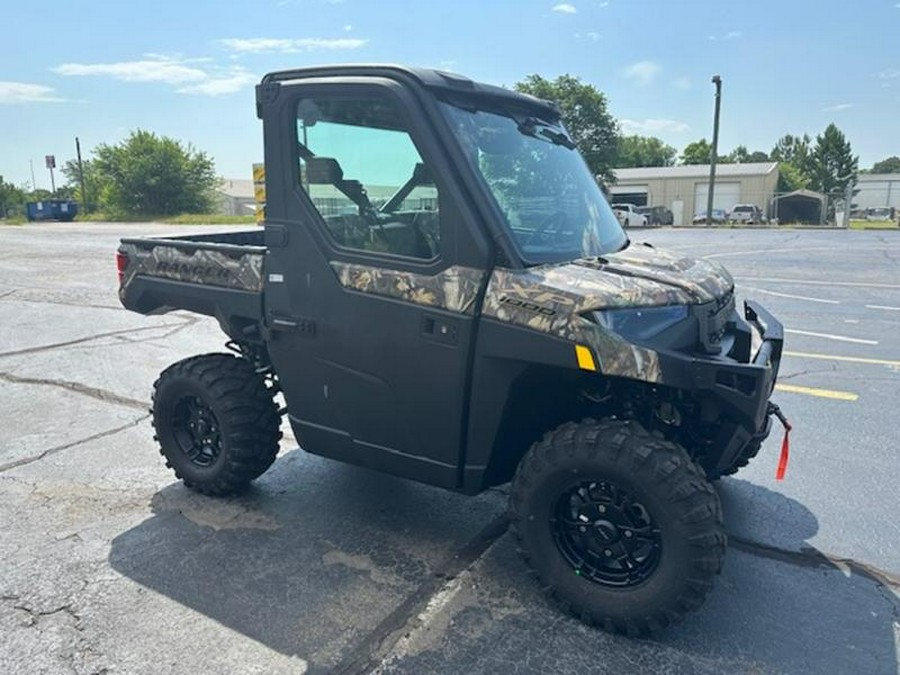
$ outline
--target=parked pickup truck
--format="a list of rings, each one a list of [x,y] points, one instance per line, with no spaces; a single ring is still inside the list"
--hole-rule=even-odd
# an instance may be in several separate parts
[[[735,204],[728,215],[729,222],[740,224],[761,224],[767,222],[758,206],[754,204]]]
[[[635,205],[628,203],[615,203],[611,206],[619,222],[624,227],[644,227],[648,225],[648,220],[647,216],[639,212]]]
[[[722,565],[726,541],[721,504],[710,482],[745,465],[759,450],[778,411],[770,402],[784,345],[781,324],[755,302],[736,305],[733,279],[720,264],[629,241],[551,103],[447,73],[390,66],[331,66],[271,73],[255,92],[265,139],[266,213],[265,229],[211,235],[123,239],[118,251],[119,297],[126,308],[148,315],[183,309],[217,318],[232,351],[191,357],[167,367],[153,386],[153,426],[165,461],[188,487],[210,495],[234,494],[268,469],[280,448],[280,415],[285,413],[303,450],[469,494],[511,481],[511,523],[526,558],[549,593],[583,621],[635,636],[662,630],[702,603]],[[281,410],[273,398],[281,392],[287,405]]]

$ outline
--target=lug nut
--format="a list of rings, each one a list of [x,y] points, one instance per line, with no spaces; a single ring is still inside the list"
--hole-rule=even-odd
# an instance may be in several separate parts
[[[627,538],[631,538],[632,536],[632,532],[628,530],[627,529],[624,533],[624,536]]]
[[[601,513],[605,513],[606,512],[606,508],[604,505],[600,505],[597,510]]]
[[[608,557],[611,557],[612,555],[612,551],[609,549],[605,549],[604,551],[604,555]]]

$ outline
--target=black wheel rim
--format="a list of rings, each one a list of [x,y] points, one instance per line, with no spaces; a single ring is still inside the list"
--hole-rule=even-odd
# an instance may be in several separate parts
[[[558,549],[577,575],[604,586],[627,587],[639,585],[651,577],[658,567],[661,554],[661,533],[647,508],[629,491],[608,481],[585,481],[574,485],[564,491],[556,503],[550,519],[551,528]]]
[[[211,467],[221,454],[221,439],[219,423],[211,408],[198,396],[186,396],[175,404],[172,424],[175,440],[182,453],[195,465],[202,468]]]

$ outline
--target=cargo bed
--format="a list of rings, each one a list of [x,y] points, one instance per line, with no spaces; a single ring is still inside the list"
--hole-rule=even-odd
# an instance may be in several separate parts
[[[263,286],[265,253],[264,230],[255,230],[158,238],[122,238],[117,257],[120,286],[119,299],[126,308],[144,314],[158,314],[181,309],[216,317],[226,332],[234,338],[247,339],[254,330],[258,332],[263,314]]]

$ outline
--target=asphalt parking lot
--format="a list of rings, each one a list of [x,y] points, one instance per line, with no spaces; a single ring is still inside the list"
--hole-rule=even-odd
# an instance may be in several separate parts
[[[287,435],[275,465],[242,497],[218,500],[192,494],[173,479],[156,451],[147,413],[151,386],[158,372],[179,358],[222,349],[223,337],[214,321],[184,313],[142,318],[118,305],[113,254],[119,237],[173,232],[175,226],[75,223],[0,228],[0,673],[617,673],[897,673],[900,650],[900,434],[897,413],[900,376],[900,232],[664,229],[632,232],[632,239],[720,260],[734,273],[740,295],[759,299],[789,330],[777,401],[794,423],[791,463],[785,481],[774,481],[780,437],[774,432],[757,459],[736,477],[719,482],[730,546],[723,573],[704,608],[658,640],[634,641],[591,630],[549,606],[517,556],[506,529],[504,489],[469,498],[307,455]]]

